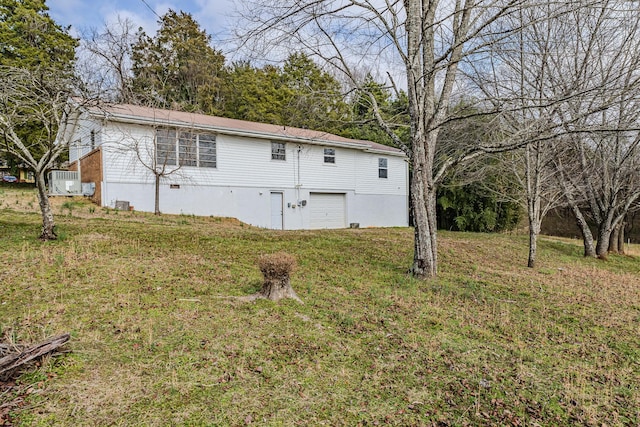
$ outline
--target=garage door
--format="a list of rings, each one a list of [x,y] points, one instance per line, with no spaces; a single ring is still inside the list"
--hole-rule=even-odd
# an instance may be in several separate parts
[[[337,228],[346,228],[345,194],[323,193],[310,193],[309,207],[310,211],[310,229]]]

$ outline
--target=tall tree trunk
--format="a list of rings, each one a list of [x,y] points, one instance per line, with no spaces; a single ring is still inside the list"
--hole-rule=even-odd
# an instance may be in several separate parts
[[[620,224],[619,224],[614,227],[614,228],[610,236],[608,250],[609,253],[614,253],[616,254],[620,252],[619,245]]]
[[[601,259],[606,259],[608,253],[609,243],[611,236],[613,230],[611,226],[607,224],[601,224],[598,229],[598,235],[596,247],[596,256]]]
[[[40,237],[42,241],[55,240],[57,236],[54,229],[55,225],[53,213],[47,192],[44,176],[44,172],[40,171],[36,171],[36,185],[39,204],[43,221],[42,230]]]
[[[534,219],[530,217],[529,222],[529,251],[528,262],[527,266],[530,268],[534,268],[535,266],[537,251],[537,238],[539,234],[540,228],[539,222]]]
[[[437,271],[437,242],[436,219],[436,211],[435,207],[436,191],[427,174],[431,169],[424,166],[425,157],[419,158],[425,154],[423,150],[418,149],[414,154],[414,168],[411,193],[414,223],[414,259],[412,269],[412,273],[415,277],[422,278],[436,277]]]
[[[160,197],[160,181],[161,175],[157,173],[155,175],[155,196],[154,213],[155,215],[159,215],[161,214],[159,205]]]
[[[618,236],[618,250],[620,254],[625,254],[625,237],[626,221],[625,223],[624,221],[620,223],[620,226]]]
[[[578,227],[581,233],[582,238],[583,242],[584,252],[584,257],[595,257],[596,253],[594,243],[593,235],[589,226],[584,216],[576,204],[570,201],[570,206]]]
[[[527,264],[530,269],[535,267],[537,251],[537,239],[541,226],[541,187],[540,176],[542,172],[542,168],[541,163],[542,161],[540,152],[542,143],[538,142],[535,146],[527,144],[525,152],[527,199],[527,206],[529,226],[529,255]]]

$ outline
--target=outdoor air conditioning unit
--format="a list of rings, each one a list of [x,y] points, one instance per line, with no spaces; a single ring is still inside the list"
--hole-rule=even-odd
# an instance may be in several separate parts
[[[49,174],[49,195],[63,195],[65,196],[82,195],[82,188],[78,172],[74,171],[51,171]]]

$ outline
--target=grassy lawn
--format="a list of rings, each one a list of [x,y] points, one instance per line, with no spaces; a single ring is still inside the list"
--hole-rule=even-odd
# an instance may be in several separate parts
[[[17,425],[202,425],[329,426],[382,425],[640,425],[640,259],[628,256],[611,256],[607,262],[583,258],[577,242],[542,239],[538,269],[526,269],[527,237],[522,235],[496,235],[442,232],[439,236],[440,277],[433,281],[416,281],[406,274],[412,258],[412,229],[375,229],[281,232],[253,228],[232,220],[108,211],[73,199],[55,200],[60,241],[44,243],[37,240],[40,222],[33,192],[0,188],[0,336],[3,341],[30,343],[58,333],[71,332],[70,352],[48,359],[24,373],[13,388],[0,393],[0,408],[19,394],[23,402],[11,410],[11,422]],[[304,303],[259,301],[248,303],[232,297],[252,294],[261,287],[261,275],[255,263],[261,254],[286,251],[299,260],[291,283]]]

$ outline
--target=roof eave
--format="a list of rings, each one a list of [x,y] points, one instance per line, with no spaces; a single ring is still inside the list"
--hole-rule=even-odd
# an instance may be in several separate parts
[[[94,111],[88,112],[94,116],[125,123],[147,125],[156,125],[160,124],[164,126],[187,127],[194,129],[205,130],[227,135],[238,136],[243,136],[280,141],[299,143],[357,149],[368,152],[393,156],[406,157],[405,153],[401,151],[396,151],[377,149],[365,142],[361,143],[353,143],[313,138],[307,138],[290,135],[283,135],[271,133],[236,129],[219,126],[191,123],[180,121],[154,118],[102,111],[98,113]]]

